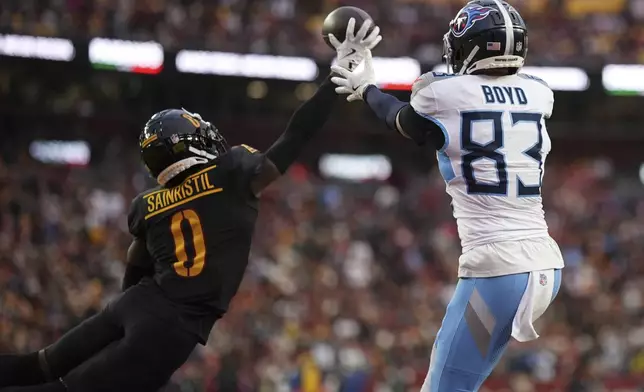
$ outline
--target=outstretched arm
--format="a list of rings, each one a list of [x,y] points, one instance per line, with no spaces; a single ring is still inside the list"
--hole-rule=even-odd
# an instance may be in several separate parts
[[[303,104],[293,115],[285,131],[281,136],[269,149],[265,154],[267,158],[257,174],[253,178],[251,185],[252,192],[257,195],[266,187],[286,171],[295,160],[303,148],[324,124],[331,112],[336,98],[333,84],[329,75],[312,98]],[[363,23],[358,32],[354,33],[356,20],[352,17],[348,23],[344,42],[340,42],[334,35],[329,35],[330,42],[337,51],[338,65],[346,69],[354,69],[362,62],[367,51],[377,46],[382,39],[379,27],[375,26],[369,31],[374,22],[368,19]]]
[[[332,111],[334,104],[337,100],[337,96],[334,91],[334,86],[330,79],[330,74],[324,81],[314,95],[294,112],[284,132],[265,153],[266,160],[255,177],[251,180],[251,190],[256,196],[271,183],[284,173],[297,158],[302,150],[324,124]]]
[[[444,145],[444,135],[436,123],[416,111],[409,103],[401,101],[392,95],[383,92],[376,87],[374,70],[370,51],[367,51],[365,58],[365,65],[363,70],[351,72],[338,66],[331,67],[333,71],[340,75],[331,79],[337,86],[336,91],[340,94],[349,94],[347,101],[364,100],[376,116],[386,124],[389,129],[396,131],[420,145],[431,143],[437,150]]]

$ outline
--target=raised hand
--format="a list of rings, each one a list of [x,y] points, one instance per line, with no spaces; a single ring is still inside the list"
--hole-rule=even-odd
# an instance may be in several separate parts
[[[367,36],[369,30],[374,21],[368,19],[363,24],[356,34],[354,33],[356,21],[355,18],[351,18],[348,23],[344,42],[340,42],[333,34],[329,34],[329,41],[337,51],[337,65],[345,69],[352,71],[364,60],[366,51],[375,48],[382,39],[379,26],[375,26],[369,35]]]
[[[331,81],[338,86],[335,90],[338,94],[349,94],[346,100],[350,102],[358,100],[363,100],[363,96],[364,92],[369,85],[375,85],[376,83],[371,52],[368,48],[364,53],[364,68],[359,70],[357,69],[350,71],[338,65],[332,66],[331,71],[339,75],[331,78]]]

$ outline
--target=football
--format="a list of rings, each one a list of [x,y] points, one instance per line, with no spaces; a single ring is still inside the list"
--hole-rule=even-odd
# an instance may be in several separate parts
[[[345,41],[346,29],[350,18],[355,18],[356,22],[354,33],[355,31],[356,34],[364,22],[369,19],[373,20],[367,12],[359,8],[351,6],[344,6],[336,9],[330,13],[325,19],[323,23],[322,35],[325,42],[332,48],[333,47],[328,38],[328,34],[332,34],[341,42]],[[374,26],[373,24],[369,30],[368,34],[373,30]]]

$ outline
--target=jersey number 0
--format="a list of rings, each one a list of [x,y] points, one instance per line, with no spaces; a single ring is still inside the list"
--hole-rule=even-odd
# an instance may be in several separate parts
[[[189,209],[177,212],[172,216],[171,223],[171,230],[174,241],[175,251],[177,262],[173,263],[173,268],[178,275],[184,277],[193,277],[199,275],[202,271],[204,267],[206,254],[206,250],[201,222],[199,217],[194,210]],[[195,253],[194,261],[190,262],[186,251],[185,238],[181,226],[185,219],[188,221],[192,232],[193,245]]]
[[[503,147],[504,141],[503,116],[505,112],[491,111],[462,112],[462,126],[461,131],[462,149],[467,152],[462,156],[462,167],[463,175],[466,181],[468,194],[482,194],[508,196],[508,176],[506,158],[499,150]],[[543,144],[542,123],[542,113],[511,112],[510,115],[513,127],[522,122],[535,124],[536,142],[531,148],[522,152],[526,156],[538,162],[539,166],[540,179],[543,171],[542,148]],[[476,179],[472,163],[483,158],[494,160],[497,172],[498,184],[479,183]],[[472,135],[472,124],[481,121],[493,122],[493,138],[490,142],[483,144],[474,141]],[[517,193],[518,197],[537,196],[541,195],[541,179],[537,186],[526,186],[518,177],[517,182],[518,186]]]

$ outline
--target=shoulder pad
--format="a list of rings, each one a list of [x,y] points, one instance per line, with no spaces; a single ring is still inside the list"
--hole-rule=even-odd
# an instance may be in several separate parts
[[[540,83],[549,88],[550,88],[547,82],[540,78],[532,75],[521,73],[519,73],[518,76],[523,77],[521,78],[533,80]]]
[[[151,189],[146,191],[138,195],[132,200],[128,214],[128,227],[131,234],[135,237],[140,238],[144,238],[145,233],[144,222],[145,219],[143,215],[144,207],[140,207],[144,204],[144,196],[151,193],[161,188],[160,186]]]
[[[245,144],[241,144],[232,147],[228,155],[231,163],[235,167],[239,165],[243,166],[249,162],[253,162],[263,156],[258,150],[250,146]]]
[[[412,88],[412,97],[419,91],[424,88],[435,82],[448,79],[454,77],[458,77],[459,75],[440,72],[428,72],[423,74],[413,82]]]
[[[253,155],[258,155],[259,151],[251,146],[243,144],[233,146],[230,150],[230,155],[234,162],[242,161]]]
[[[425,75],[430,76],[435,79],[435,81],[447,78],[461,76],[457,74],[446,73],[444,72],[440,72],[432,71],[434,72],[429,72],[423,75]]]

